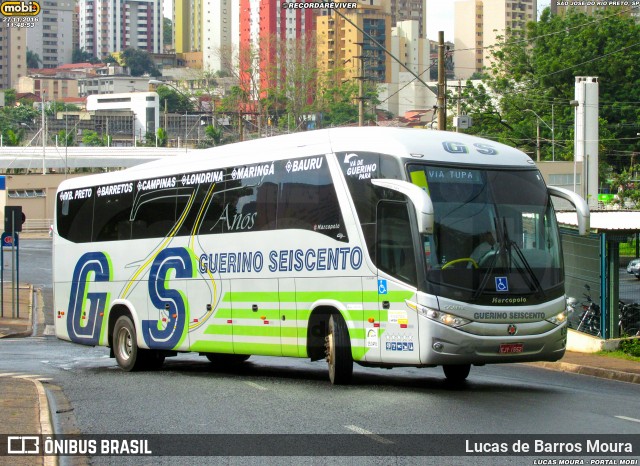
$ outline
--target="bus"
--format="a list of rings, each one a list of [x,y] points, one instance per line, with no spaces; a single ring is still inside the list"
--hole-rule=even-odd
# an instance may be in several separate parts
[[[236,143],[138,165],[124,170],[65,180],[57,190],[54,230],[54,308],[56,337],[80,344],[106,346],[123,371],[158,369],[167,358],[187,351],[200,354],[216,365],[241,363],[254,354],[326,360],[331,384],[348,384],[352,378],[354,363],[367,367],[443,367],[445,378],[459,383],[468,377],[471,365],[558,360],[564,355],[567,336],[566,303],[561,245],[551,196],[563,197],[575,206],[582,235],[589,229],[589,210],[583,199],[567,189],[547,187],[533,161],[523,152],[499,143],[458,133],[398,128],[365,127],[325,129]]]

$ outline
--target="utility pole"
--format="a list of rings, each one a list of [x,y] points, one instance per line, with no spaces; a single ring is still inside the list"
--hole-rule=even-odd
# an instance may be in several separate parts
[[[444,39],[444,31],[439,31],[438,36],[438,87],[437,104],[438,126],[438,130],[446,130],[446,102],[445,98],[446,88],[445,60]]]
[[[457,117],[459,118],[461,114],[461,81],[459,78],[458,85],[458,89],[457,108]],[[459,133],[459,129],[460,123],[457,123],[455,131]]]
[[[43,89],[41,89],[41,108],[42,124],[41,122],[42,127],[41,131],[42,139],[42,175],[46,175],[46,165],[45,161],[46,157],[46,129],[45,106],[45,95],[46,91]]]
[[[360,52],[358,56],[353,57],[358,60],[358,64],[357,69],[358,75],[355,77],[358,81],[358,126],[364,126],[364,99],[365,101],[364,92],[364,61],[363,50],[364,42],[358,42],[354,44],[359,47]]]

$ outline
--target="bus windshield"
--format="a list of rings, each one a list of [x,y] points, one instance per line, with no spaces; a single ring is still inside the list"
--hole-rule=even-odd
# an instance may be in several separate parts
[[[562,295],[563,273],[558,230],[552,205],[541,175],[537,170],[504,170],[435,166],[413,164],[408,167],[411,181],[427,190],[433,202],[435,217],[434,232],[423,237],[429,291],[440,296],[467,302],[496,305],[532,304]]]

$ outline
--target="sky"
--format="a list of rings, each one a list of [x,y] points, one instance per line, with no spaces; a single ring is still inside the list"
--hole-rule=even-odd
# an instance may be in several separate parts
[[[438,31],[443,30],[445,33],[445,41],[454,41],[453,30],[454,4],[456,0],[427,0],[427,35],[430,40],[438,40]],[[172,6],[173,0],[163,0],[164,8],[164,16],[171,18],[172,14]],[[551,0],[538,0],[538,11],[541,12],[545,7],[549,6]]]

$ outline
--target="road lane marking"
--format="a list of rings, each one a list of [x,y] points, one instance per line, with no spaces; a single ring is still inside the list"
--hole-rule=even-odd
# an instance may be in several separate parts
[[[379,443],[384,444],[393,444],[394,442],[390,440],[360,427],[353,425],[349,425],[344,427],[352,431],[366,436]]]
[[[250,386],[259,390],[265,391],[268,390],[267,388],[256,383],[248,381],[245,381],[244,383]]]
[[[640,419],[630,418],[632,417],[620,416],[614,416],[619,419],[626,420],[634,422],[636,422],[640,423]]]
[[[19,373],[0,373],[0,377],[11,377],[17,375],[19,375]]]

